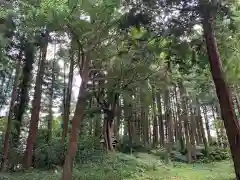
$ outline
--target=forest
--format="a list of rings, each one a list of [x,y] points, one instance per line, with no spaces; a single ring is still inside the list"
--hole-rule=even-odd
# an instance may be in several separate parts
[[[0,180],[7,180],[60,180],[212,180],[240,180],[240,60],[240,2],[232,0],[60,0],[0,0]]]

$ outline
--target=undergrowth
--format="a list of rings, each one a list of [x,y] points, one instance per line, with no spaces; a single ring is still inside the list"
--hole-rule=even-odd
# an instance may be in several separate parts
[[[80,165],[76,163],[74,170],[74,180],[234,180],[234,174],[232,165],[229,161],[225,161],[213,163],[203,164],[199,163],[190,165],[182,163],[173,162],[167,166],[163,164],[159,157],[152,154],[143,153],[139,153],[131,155],[122,154],[121,152],[116,154],[112,154],[97,161],[85,163]],[[56,167],[56,168],[50,171],[45,171],[35,170],[27,172],[22,173],[0,174],[0,180],[43,180],[59,180],[61,176],[61,168]]]

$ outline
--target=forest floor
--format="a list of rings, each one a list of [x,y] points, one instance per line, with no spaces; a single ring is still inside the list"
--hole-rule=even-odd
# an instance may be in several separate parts
[[[139,153],[134,156],[124,154],[120,153],[108,155],[108,158],[104,158],[95,163],[91,162],[80,165],[76,165],[74,175],[74,180],[234,180],[234,173],[232,165],[230,161],[224,161],[216,163],[200,164],[194,164],[190,165],[176,162],[173,162],[167,166],[160,160],[158,156],[153,155],[145,153]],[[45,171],[35,170],[30,172],[10,174],[0,174],[0,180],[43,180],[59,180],[61,175],[61,169],[56,168],[55,170],[51,171]]]

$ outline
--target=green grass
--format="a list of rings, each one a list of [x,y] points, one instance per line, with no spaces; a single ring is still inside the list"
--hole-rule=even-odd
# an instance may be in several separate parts
[[[112,154],[97,163],[91,163],[83,165],[76,165],[74,171],[74,180],[234,180],[234,173],[233,168],[231,163],[227,161],[217,163],[205,164],[197,164],[189,165],[181,163],[172,163],[169,165],[164,165],[162,161],[158,160],[160,158],[151,154],[141,153],[136,154],[133,156],[119,153],[117,154]],[[61,175],[61,168],[56,169],[51,171],[35,171],[22,173],[8,174],[0,174],[0,180],[44,180],[59,180]]]

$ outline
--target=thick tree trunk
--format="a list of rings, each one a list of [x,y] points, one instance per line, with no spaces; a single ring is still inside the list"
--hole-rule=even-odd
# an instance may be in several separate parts
[[[73,78],[74,64],[74,55],[72,50],[71,48],[70,54],[71,58],[70,56],[70,66],[68,78],[68,83],[66,95],[66,100],[64,105],[63,124],[62,143],[64,143],[67,135],[69,122],[70,107],[71,103],[72,89]]]
[[[72,121],[72,126],[70,134],[70,138],[67,152],[65,158],[65,160],[63,168],[62,180],[72,180],[72,174],[73,164],[76,154],[78,146],[79,129],[83,119],[84,115],[84,108],[86,97],[86,89],[88,81],[89,65],[89,60],[86,58],[85,58],[81,75],[82,79],[82,82],[80,86],[79,91],[77,102],[74,114]]]
[[[47,53],[48,39],[49,36],[48,33],[46,33],[44,39],[44,43],[42,47],[41,59],[40,59],[38,72],[36,78],[36,82],[34,90],[34,98],[32,102],[32,108],[30,124],[29,133],[27,140],[26,150],[25,150],[23,162],[23,167],[27,169],[31,167],[34,147],[36,141],[38,128],[39,118],[40,111],[41,105],[41,100],[42,90],[43,78],[45,66],[46,57]]]
[[[16,67],[15,77],[12,91],[11,100],[9,109],[8,120],[7,127],[5,135],[3,150],[3,156],[1,164],[1,171],[4,171],[7,165],[8,157],[9,147],[9,143],[12,126],[12,120],[14,112],[15,101],[17,100],[18,90],[19,79],[21,72],[20,67],[21,69],[21,61],[22,53],[21,51],[17,60],[18,61]]]
[[[234,109],[232,98],[229,87],[226,84],[219,53],[215,37],[212,20],[216,17],[211,14],[211,10],[205,6],[202,7],[203,25],[204,33],[207,49],[209,60],[212,75],[214,83],[215,83],[216,91],[220,104],[221,112],[225,127],[231,151],[235,169],[236,177],[237,180],[240,180],[240,128]]]

